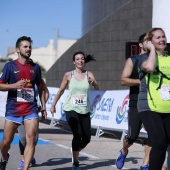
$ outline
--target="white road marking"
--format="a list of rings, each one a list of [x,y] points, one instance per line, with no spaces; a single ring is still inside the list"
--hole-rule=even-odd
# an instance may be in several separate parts
[[[38,140],[42,140],[43,141],[53,143],[49,141],[51,140],[47,140],[40,138],[38,138]]]
[[[92,159],[101,159],[97,157],[90,154],[88,154],[84,152],[80,152],[81,155],[86,156]],[[57,146],[65,149],[69,149],[70,151],[71,148],[67,146],[60,144],[54,144]],[[116,165],[111,165],[112,167],[117,168]],[[125,167],[121,168],[124,169],[128,170],[129,169]]]
[[[90,154],[88,154],[84,152],[80,152],[81,155],[86,156],[93,159],[101,159]]]
[[[55,145],[65,149],[69,149],[71,148],[64,145],[60,144],[55,144]]]

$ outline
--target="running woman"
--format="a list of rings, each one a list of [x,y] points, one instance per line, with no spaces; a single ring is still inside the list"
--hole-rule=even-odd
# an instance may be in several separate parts
[[[91,129],[90,110],[89,95],[90,85],[92,85],[95,90],[99,90],[99,87],[95,78],[92,72],[91,71],[87,71],[84,69],[85,65],[85,63],[95,60],[91,55],[86,55],[82,52],[76,52],[73,56],[73,64],[75,65],[75,69],[73,71],[67,72],[65,74],[62,81],[59,89],[55,97],[50,109],[50,110],[53,116],[56,111],[55,107],[57,103],[67,86],[69,86],[69,95],[68,95],[64,105],[64,110],[66,114],[66,118],[69,125],[71,129],[73,134],[72,147],[72,151],[73,161],[72,170],[80,170],[78,158],[79,156],[79,152],[90,142],[91,136]]]

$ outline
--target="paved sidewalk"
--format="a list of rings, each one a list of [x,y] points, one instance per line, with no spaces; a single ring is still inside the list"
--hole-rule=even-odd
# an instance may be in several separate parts
[[[40,123],[39,137],[39,141],[36,147],[35,157],[37,162],[36,166],[29,169],[32,170],[71,170],[71,154],[70,149],[71,145],[72,135],[68,130],[58,127],[52,127],[48,124]],[[115,137],[107,137],[107,135],[102,135],[104,136],[98,137],[93,135],[90,143],[80,154],[80,162],[81,170],[91,170],[89,169],[98,170],[116,170],[115,163],[116,158],[119,154],[119,151],[122,147],[122,142]],[[142,164],[144,153],[144,147],[139,144],[135,144],[129,149],[129,153],[128,155],[123,169],[138,170]],[[14,170],[18,169],[18,167],[20,160],[19,150],[18,143],[18,135],[16,132],[15,139],[11,145],[9,162],[6,170]],[[3,130],[4,118],[0,118],[0,128],[1,134]]]

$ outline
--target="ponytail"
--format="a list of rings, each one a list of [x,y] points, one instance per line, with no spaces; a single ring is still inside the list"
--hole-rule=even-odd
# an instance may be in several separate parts
[[[85,63],[87,63],[91,61],[96,61],[94,57],[92,57],[94,56],[89,54],[85,56]]]
[[[73,57],[73,61],[75,61],[75,56],[79,54],[82,54],[84,57],[85,63],[87,63],[91,61],[96,61],[94,57],[93,56],[93,55],[88,54],[88,55],[83,52],[79,51],[75,53],[74,53]]]

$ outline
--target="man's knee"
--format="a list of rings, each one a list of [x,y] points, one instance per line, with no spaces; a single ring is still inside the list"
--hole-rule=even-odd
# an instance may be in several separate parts
[[[35,145],[36,141],[36,135],[32,134],[34,135],[27,135],[26,140],[26,144],[31,145]]]
[[[10,138],[3,138],[3,139],[0,145],[2,147],[6,146],[10,146],[10,145],[12,141],[10,140],[8,139]]]

